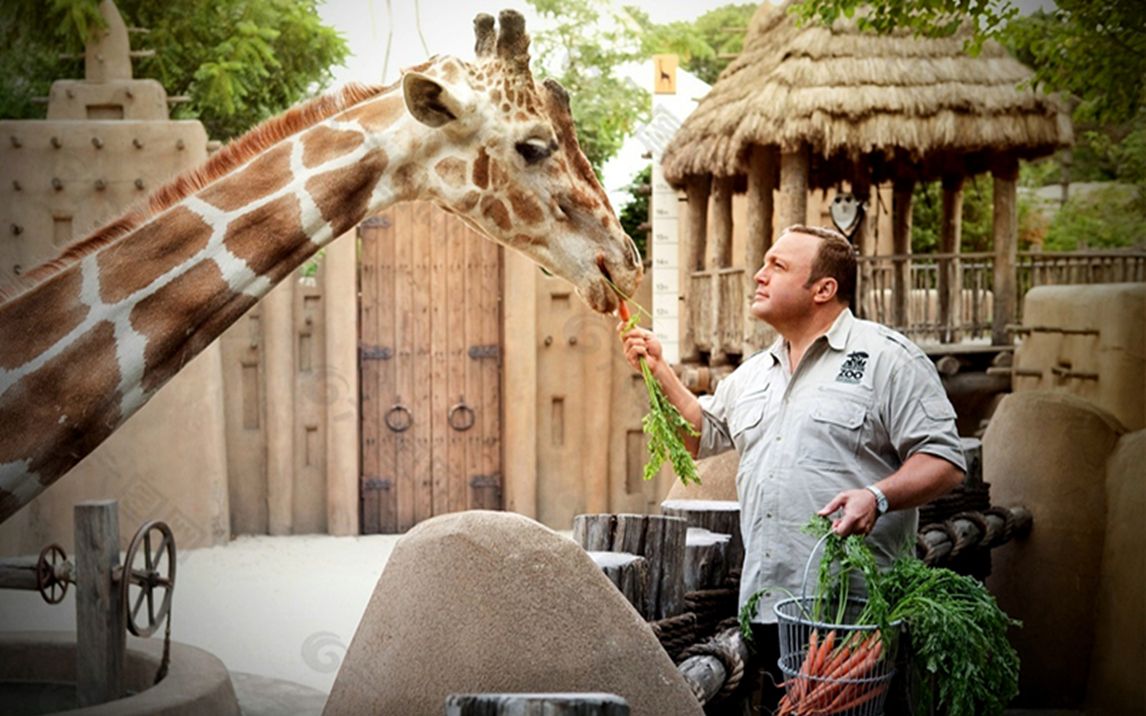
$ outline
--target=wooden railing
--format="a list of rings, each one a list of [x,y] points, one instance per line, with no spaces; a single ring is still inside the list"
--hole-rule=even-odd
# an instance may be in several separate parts
[[[986,252],[956,254],[928,254],[861,257],[857,285],[857,314],[892,327],[919,342],[956,342],[966,339],[990,339],[993,316],[994,254]],[[1016,320],[1021,320],[1022,296],[1033,287],[1046,285],[1086,284],[1146,281],[1146,251],[1069,252],[1067,253],[1019,252],[1016,264]]]

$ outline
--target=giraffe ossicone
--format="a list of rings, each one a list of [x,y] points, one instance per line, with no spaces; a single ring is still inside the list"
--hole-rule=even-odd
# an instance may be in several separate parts
[[[0,292],[0,521],[4,521],[93,450],[177,372],[275,285],[331,240],[396,201],[431,200],[496,241],[522,253],[551,272],[570,281],[593,309],[606,314],[617,309],[617,290],[631,296],[642,277],[641,261],[576,140],[567,93],[554,80],[536,84],[529,70],[528,39],[521,14],[503,10],[497,23],[484,13],[475,19],[476,61],[437,56],[405,73],[400,83],[386,87],[351,86],[288,111],[229,144],[202,167],[163,186],[143,203],[71,247],[56,259],[27,273],[20,284]]]

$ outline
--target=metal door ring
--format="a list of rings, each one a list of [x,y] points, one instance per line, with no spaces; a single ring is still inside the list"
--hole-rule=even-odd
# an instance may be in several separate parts
[[[389,429],[394,432],[399,433],[406,431],[411,427],[413,421],[411,410],[400,404],[395,404],[385,415],[384,421]],[[399,415],[405,416],[402,422],[398,422],[395,417]]]
[[[462,432],[468,430],[473,427],[476,418],[475,411],[464,402],[459,402],[450,408],[448,415],[448,420],[450,427],[457,431]]]

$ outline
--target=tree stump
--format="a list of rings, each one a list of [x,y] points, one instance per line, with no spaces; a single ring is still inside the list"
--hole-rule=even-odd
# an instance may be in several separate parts
[[[727,534],[712,532],[704,528],[689,527],[686,534],[684,576],[684,593],[724,586],[729,572],[729,565],[727,554],[731,536]]]
[[[486,694],[450,694],[446,701],[446,716],[630,716],[629,704],[620,696],[603,693],[490,693]]]
[[[638,611],[642,612],[646,609],[645,590],[648,579],[648,561],[643,557],[623,552],[589,551],[589,555],[606,576]]]
[[[667,500],[661,503],[661,508],[664,515],[678,517],[686,520],[688,527],[697,527],[716,533],[730,534],[730,539],[726,554],[729,571],[737,571],[741,569],[744,557],[744,550],[740,527],[739,502],[731,500]]]
[[[747,646],[743,641],[739,629],[735,627],[726,630],[686,651],[693,653],[678,664],[678,670],[702,705],[707,704],[723,692],[725,696],[738,686],[744,674],[744,668],[749,658]]]
[[[640,610],[646,619],[656,620],[678,615],[683,607],[683,583],[684,549],[687,525],[684,519],[663,516],[628,514],[594,514],[575,516],[573,528],[573,539],[586,551],[624,552],[644,557],[647,561],[648,577],[645,587],[645,610]]]

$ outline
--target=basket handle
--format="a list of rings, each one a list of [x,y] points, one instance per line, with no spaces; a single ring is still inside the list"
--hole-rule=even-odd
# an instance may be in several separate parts
[[[812,563],[817,551],[819,551],[826,541],[832,534],[831,530],[818,540],[810,553],[805,566],[801,588],[801,600],[807,599],[807,583],[810,570]]]

